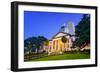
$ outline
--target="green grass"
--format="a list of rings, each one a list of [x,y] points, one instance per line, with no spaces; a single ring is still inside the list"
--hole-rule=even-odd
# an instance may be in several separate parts
[[[57,55],[49,56],[37,59],[30,60],[33,61],[43,61],[56,60],[68,60],[81,59],[89,59],[90,58],[90,54],[78,53],[73,53],[75,54],[69,53],[71,54],[66,53],[68,54]]]

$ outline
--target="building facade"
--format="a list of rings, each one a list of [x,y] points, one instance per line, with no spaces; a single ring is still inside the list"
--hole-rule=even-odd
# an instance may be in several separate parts
[[[72,38],[74,37],[71,35],[75,35],[75,29],[74,24],[70,23],[72,24],[68,24],[67,26],[64,24],[62,25],[58,33],[57,33],[53,36],[51,40],[50,39],[48,45],[44,45],[44,49],[48,54],[55,53],[55,54],[58,53],[56,54],[60,53],[59,54],[64,52],[65,51],[71,51],[71,47],[73,42],[74,41],[76,40]],[[65,43],[62,41],[62,37],[66,37],[67,41]],[[69,32],[70,31],[72,32]]]
[[[44,51],[45,51],[49,54],[53,54],[51,53],[57,54],[61,54],[66,51],[78,50],[78,48],[77,47],[73,49],[71,48],[73,43],[76,39],[75,34],[75,27],[73,22],[69,22],[67,25],[65,24],[62,25],[58,33],[57,33],[53,36],[51,40],[49,40],[48,45],[44,45],[43,47]],[[80,50],[80,51],[89,50],[90,50],[90,44],[87,44],[87,45]],[[65,43],[62,41],[62,37],[66,37],[67,41]]]

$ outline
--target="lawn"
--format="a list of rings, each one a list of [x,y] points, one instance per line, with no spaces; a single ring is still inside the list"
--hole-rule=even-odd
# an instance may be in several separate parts
[[[67,53],[60,55],[56,55],[44,57],[36,59],[30,60],[33,61],[43,61],[56,60],[69,60],[82,59],[89,59],[90,58],[90,54],[78,53],[73,53],[75,54],[70,53],[69,55],[68,53],[66,54]]]

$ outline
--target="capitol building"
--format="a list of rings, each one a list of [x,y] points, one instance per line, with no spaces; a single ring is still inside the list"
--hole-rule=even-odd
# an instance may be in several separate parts
[[[49,44],[47,45],[43,45],[43,47],[44,51],[45,51],[50,54],[53,53],[63,53],[65,51],[71,51],[71,48],[72,44],[75,40],[75,27],[73,22],[68,22],[70,23],[66,24],[65,23],[62,25],[57,33],[56,32],[50,41],[49,39]],[[66,43],[62,42],[62,37],[66,37],[67,41],[65,42]]]

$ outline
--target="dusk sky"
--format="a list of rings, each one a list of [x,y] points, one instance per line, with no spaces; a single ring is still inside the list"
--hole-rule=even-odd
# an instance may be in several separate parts
[[[37,37],[38,36],[43,36],[50,40],[59,30],[61,26],[65,23],[67,26],[68,22],[72,21],[74,24],[75,25],[77,25],[81,19],[83,14],[80,14],[76,13],[78,14],[74,13],[60,13],[56,12],[58,13],[54,12],[40,12],[28,11],[24,11],[24,39],[26,39],[33,36]]]

